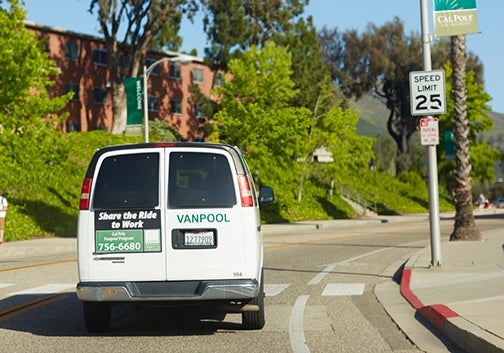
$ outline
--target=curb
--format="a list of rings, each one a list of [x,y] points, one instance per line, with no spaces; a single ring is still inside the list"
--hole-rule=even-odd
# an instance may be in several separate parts
[[[402,272],[400,287],[400,291],[403,296],[417,312],[417,313],[428,321],[440,331],[444,336],[448,338],[454,343],[469,353],[479,353],[483,352],[490,353],[504,353],[504,349],[497,346],[492,343],[492,336],[487,332],[474,325],[461,317],[455,312],[443,304],[424,305],[412,291],[410,287],[412,268],[404,268]]]

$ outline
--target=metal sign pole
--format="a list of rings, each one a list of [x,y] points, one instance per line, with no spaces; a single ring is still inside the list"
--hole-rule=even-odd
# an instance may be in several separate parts
[[[428,184],[429,192],[429,204],[431,248],[431,266],[441,266],[441,243],[439,217],[439,200],[438,181],[437,166],[436,145],[427,145],[428,159],[428,168],[429,180]],[[423,63],[425,71],[432,71],[430,45],[430,41],[427,0],[420,0],[421,10],[422,39],[423,43]],[[431,118],[430,116],[426,118]]]

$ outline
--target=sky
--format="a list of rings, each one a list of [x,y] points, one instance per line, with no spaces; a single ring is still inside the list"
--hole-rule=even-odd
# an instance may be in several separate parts
[[[421,35],[421,0],[310,0],[310,4],[305,9],[305,14],[313,17],[313,22],[317,29],[324,27],[335,28],[342,32],[351,29],[355,29],[362,33],[370,23],[380,26],[397,16],[404,22],[406,33],[415,32]],[[485,89],[494,99],[488,103],[494,112],[504,113],[504,47],[503,43],[504,29],[500,22],[504,16],[504,0],[476,0],[479,29],[479,33],[466,35],[467,49],[477,55],[484,66],[484,77]],[[38,24],[86,34],[100,36],[96,13],[91,15],[88,11],[90,0],[25,0],[25,8],[27,12],[27,20]],[[183,22],[180,34],[183,39],[181,51],[188,52],[195,48],[202,57],[207,38],[202,29],[202,17],[198,16],[193,25],[188,21]],[[433,0],[427,0],[429,21],[429,33],[433,34],[432,6]]]

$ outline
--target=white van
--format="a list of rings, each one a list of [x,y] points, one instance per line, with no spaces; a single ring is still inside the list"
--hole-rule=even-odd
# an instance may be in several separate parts
[[[263,186],[258,200],[253,179],[239,149],[223,144],[181,142],[177,143],[151,143],[111,146],[98,150],[90,162],[82,188],[78,226],[78,258],[79,280],[77,287],[77,296],[83,303],[84,318],[87,329],[92,333],[110,329],[112,305],[120,302],[186,304],[218,305],[228,312],[242,312],[242,325],[247,329],[260,329],[264,326],[263,251],[259,202],[273,202],[272,188]]]

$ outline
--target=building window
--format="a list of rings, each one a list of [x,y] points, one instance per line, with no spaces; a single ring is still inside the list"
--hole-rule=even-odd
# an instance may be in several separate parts
[[[74,92],[74,94],[72,98],[72,100],[79,100],[79,85],[70,83],[65,83],[65,93]]]
[[[66,125],[66,131],[69,132],[80,132],[81,130],[81,128],[80,123],[71,122],[67,122]]]
[[[106,104],[107,102],[107,93],[108,93],[107,89],[99,88],[94,88],[94,102],[100,104]]]
[[[204,79],[203,70],[200,68],[194,68],[192,72],[193,78],[193,82],[198,83],[203,83]]]
[[[93,56],[93,63],[102,66],[107,66],[107,55],[106,50],[100,49],[94,49]]]
[[[44,48],[45,52],[50,53],[49,42],[49,37],[44,35],[40,35],[38,38],[40,43],[44,46]]]
[[[171,100],[170,101],[171,109],[171,113],[174,114],[182,114],[182,102],[181,100],[173,99]]]
[[[155,67],[154,67],[150,75],[153,76],[159,76],[159,65]],[[156,62],[156,60],[152,59],[146,59],[146,68],[148,69],[152,64]]]
[[[216,73],[214,77],[214,85],[215,87],[219,87],[223,86],[224,82],[223,76],[222,73]]]
[[[174,63],[170,63],[169,70],[170,68],[170,78],[175,79],[181,79],[181,66],[178,64]]]
[[[77,61],[78,57],[78,47],[76,43],[67,42],[69,43],[65,43],[65,49],[64,47],[65,53],[65,57],[69,60],[73,61]]]
[[[194,106],[194,116],[197,118],[204,118],[204,114],[202,110],[201,109],[201,104],[199,103],[195,103]]]
[[[148,111],[157,112],[159,112],[159,98],[156,96],[148,96]]]

